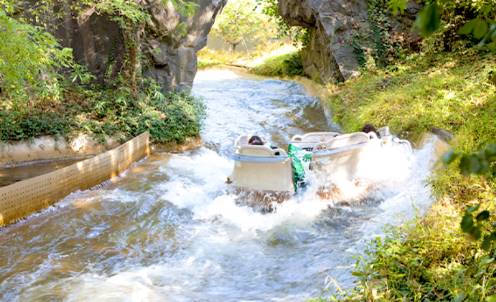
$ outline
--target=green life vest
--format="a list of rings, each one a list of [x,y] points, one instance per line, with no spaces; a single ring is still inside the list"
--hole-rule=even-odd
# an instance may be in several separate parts
[[[292,162],[293,177],[293,181],[295,192],[297,192],[299,187],[303,187],[305,183],[305,172],[308,168],[312,159],[312,153],[304,150],[296,146],[289,144],[288,149],[288,156],[291,158]]]

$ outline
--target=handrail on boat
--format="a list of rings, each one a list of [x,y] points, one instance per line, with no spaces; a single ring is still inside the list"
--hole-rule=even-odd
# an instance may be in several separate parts
[[[239,162],[265,163],[276,163],[283,162],[291,158],[287,155],[273,156],[255,156],[235,154],[231,156],[232,160]],[[367,141],[366,142],[360,143],[346,146],[333,149],[312,151],[313,157],[318,158],[337,154],[350,151],[356,149],[360,148],[366,145]]]
[[[361,142],[363,143],[359,143],[346,146],[333,149],[328,149],[313,151],[313,157],[316,158],[328,156],[346,152],[356,149],[360,148],[368,144],[368,142]]]

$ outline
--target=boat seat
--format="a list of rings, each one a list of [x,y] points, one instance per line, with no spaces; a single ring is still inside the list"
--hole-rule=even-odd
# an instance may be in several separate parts
[[[362,143],[368,143],[372,139],[377,137],[374,133],[370,133],[356,132],[358,133],[353,133],[341,135],[337,136],[331,140],[327,142],[321,143],[315,146],[315,149],[320,150],[327,150],[339,148]]]
[[[276,156],[274,157],[280,156],[287,157],[287,152],[279,147],[271,147],[267,144],[263,145],[252,145],[248,143],[250,136],[244,135],[237,139],[235,146],[235,152],[240,155],[254,156],[267,157]]]
[[[267,144],[263,145],[251,145],[247,143],[252,136],[247,135],[243,135],[236,140],[235,147],[235,154],[244,156],[244,158],[235,160],[233,172],[230,178],[234,186],[242,190],[251,190],[263,192],[271,191],[293,193],[294,189],[292,178],[292,174],[291,159],[287,157],[287,152],[281,148],[275,147],[274,148]],[[256,157],[264,157],[263,159]]]
[[[334,132],[312,132],[304,135],[295,135],[291,140],[291,144],[304,149],[311,151],[317,144],[328,142],[341,134]]]
[[[242,155],[253,156],[268,157],[273,156],[277,157],[278,156],[282,156],[286,157],[287,155],[286,151],[280,148],[272,148],[268,146],[264,145],[263,146],[253,145],[244,145],[246,146],[241,146],[237,148],[236,149],[236,153]]]

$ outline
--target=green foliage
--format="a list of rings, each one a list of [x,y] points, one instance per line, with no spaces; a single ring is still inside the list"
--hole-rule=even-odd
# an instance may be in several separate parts
[[[394,44],[390,36],[391,27],[389,12],[387,4],[388,0],[370,0],[368,3],[368,18],[371,26],[373,45],[374,45],[372,55],[377,66],[384,67],[391,63],[397,56],[397,48]]]
[[[450,151],[444,155],[443,159],[446,164],[450,164],[459,158],[459,168],[464,175],[476,174],[480,175],[485,174],[489,176],[496,176],[496,144],[490,144],[483,149],[473,153],[465,154],[460,152]]]
[[[439,6],[435,2],[426,5],[418,15],[417,19],[415,24],[421,35],[425,36],[429,36],[435,32],[440,28],[441,24],[441,14]]]
[[[425,6],[418,15],[415,26],[422,36],[427,37],[439,31],[443,28],[449,28],[452,23],[461,17],[468,20],[459,25],[455,24],[458,28],[458,34],[472,37],[481,43],[479,45],[485,45],[490,49],[496,51],[496,24],[495,20],[496,14],[496,1],[492,0],[459,0],[455,1],[445,0],[434,0],[432,1],[427,1]],[[388,0],[388,6],[394,13],[403,10],[405,6],[404,0]]]
[[[361,37],[356,34],[354,36],[353,34],[352,42],[353,52],[357,60],[360,67],[365,67],[367,63],[367,60],[364,49],[360,43],[360,38]]]
[[[162,1],[166,6],[169,2],[173,4],[180,14],[184,16],[193,16],[197,11],[199,6],[196,2],[189,0],[162,0]]]
[[[113,20],[119,23],[122,28],[125,28],[142,24],[148,20],[149,16],[144,7],[133,0],[104,0],[102,1],[88,0],[80,2],[86,6],[93,6],[98,11],[112,16]]]
[[[68,137],[81,133],[93,135],[100,139],[110,136],[126,139],[149,130],[153,140],[160,143],[183,142],[185,138],[199,134],[204,109],[198,100],[185,93],[171,93],[163,94],[156,83],[145,79],[131,80],[132,71],[123,70],[120,77],[103,87],[93,83],[95,77],[88,73],[84,67],[73,63],[72,50],[61,48],[55,38],[49,34],[41,27],[30,25],[27,21],[46,26],[43,20],[48,20],[48,13],[52,14],[56,3],[52,0],[39,1],[27,14],[18,13],[24,8],[18,2],[10,0],[0,0],[0,82],[0,141],[13,141],[29,139],[45,135],[63,136]],[[110,15],[124,30],[129,54],[126,59],[131,63],[139,57],[138,45],[133,39],[133,34],[149,20],[149,15],[144,6],[133,0],[107,0],[103,1],[85,0],[73,3],[75,12],[79,12],[89,7],[95,8],[97,12]],[[174,0],[173,5],[180,5],[190,13],[195,5],[188,6],[189,0]]]
[[[340,298],[349,301],[432,301],[437,300],[460,301],[489,301],[496,298],[496,252],[494,242],[496,183],[494,172],[494,138],[496,134],[496,88],[491,82],[491,73],[496,66],[493,53],[479,54],[474,51],[467,50],[459,53],[444,53],[426,56],[413,54],[405,60],[387,69],[367,70],[359,77],[333,88],[329,102],[335,119],[348,131],[358,131],[366,122],[378,125],[389,125],[394,132],[414,140],[434,127],[448,130],[455,135],[451,143],[455,151],[450,155],[446,155],[445,160],[453,163],[446,168],[437,170],[432,180],[432,185],[438,200],[427,216],[406,227],[392,230],[385,238],[374,242],[367,257],[359,262],[355,274],[360,282],[354,292]],[[462,172],[469,174],[484,172],[486,176],[465,176]]]
[[[302,76],[304,75],[302,57],[300,52],[294,52],[292,53],[280,55],[266,59],[263,63],[250,69],[250,72],[260,75],[267,76],[283,77]]]
[[[255,11],[255,3],[251,3],[250,1],[232,1],[227,4],[220,15],[218,16],[213,28],[213,33],[217,35],[232,47],[232,51],[234,52],[237,46],[244,41],[257,39],[256,35],[267,38],[267,33],[270,33],[270,28],[265,27],[264,21],[261,14],[257,14]]]
[[[474,151],[492,141],[491,135],[496,132],[496,125],[493,118],[496,114],[496,87],[490,84],[487,75],[495,66],[493,55],[478,55],[472,52],[450,54],[444,53],[431,56],[412,55],[403,62],[385,70],[380,69],[364,71],[363,76],[357,79],[350,79],[345,85],[333,87],[333,95],[330,100],[334,118],[348,131],[357,131],[367,122],[379,125],[390,125],[393,130],[400,134],[413,139],[419,138],[421,134],[435,127],[461,133],[458,139],[461,151]],[[472,133],[477,133],[474,138]]]
[[[492,178],[496,178],[496,144],[491,144],[476,152],[468,153],[450,151],[444,155],[443,160],[447,165],[459,160],[458,167],[463,174],[467,176],[472,174],[481,175],[485,175]],[[474,213],[480,209],[481,203],[470,206],[466,210],[460,224],[462,231],[472,236],[473,239],[481,241],[481,247],[487,251],[491,250],[496,242],[496,225],[492,226],[490,222],[491,220],[491,213],[488,209],[483,210],[476,215]]]
[[[32,95],[42,95],[46,97],[58,98],[60,91],[60,82],[62,78],[58,73],[58,69],[65,67],[70,67],[72,60],[72,53],[70,49],[62,49],[57,42],[55,38],[41,29],[28,24],[19,22],[8,16],[4,10],[0,9],[0,52],[0,96],[23,100],[27,99]]]
[[[465,240],[461,233],[457,230],[456,218],[444,216],[442,222],[437,221],[440,215],[450,215],[450,213],[442,213],[435,209],[434,213],[413,225],[407,226],[402,229],[392,229],[384,239],[378,238],[372,243],[367,252],[367,258],[360,259],[354,274],[358,279],[361,285],[352,293],[341,298],[347,301],[489,301],[495,297],[496,279],[492,278],[496,271],[496,262],[493,256],[478,253],[476,247],[472,242]]]
[[[396,15],[399,13],[403,13],[406,9],[408,5],[409,0],[389,0],[387,4],[389,9],[391,10],[394,15]]]
[[[281,15],[279,11],[278,0],[256,0],[258,6],[262,8],[262,12],[273,20],[277,26],[279,37],[289,37],[293,42],[297,46],[303,46],[307,45],[310,41],[310,34],[309,29],[297,26],[292,26],[288,25]]]
[[[135,136],[145,131],[150,131],[153,141],[161,143],[182,142],[188,137],[198,136],[204,113],[203,105],[199,100],[186,93],[171,93],[163,94],[154,82],[148,81],[140,90],[136,96],[132,93],[131,89],[121,84],[115,86],[119,89],[102,90],[97,87],[74,91],[68,91],[64,98],[64,102],[45,101],[28,103],[25,107],[13,109],[8,107],[6,103],[0,104],[0,141],[24,140],[45,135],[58,135],[68,137],[81,133],[89,134],[101,139],[108,136],[118,137],[125,139]]]

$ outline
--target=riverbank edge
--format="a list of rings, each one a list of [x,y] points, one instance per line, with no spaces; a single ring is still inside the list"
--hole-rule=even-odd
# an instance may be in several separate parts
[[[98,141],[88,135],[82,134],[69,141],[62,137],[45,136],[26,141],[8,142],[0,142],[0,168],[11,168],[30,165],[40,163],[54,162],[66,160],[83,160],[103,153],[119,146],[119,138],[109,137],[103,142]],[[196,149],[200,147],[202,143],[200,136],[186,138],[182,143],[173,142],[171,143],[153,143],[151,147],[153,151],[159,152],[178,153]]]
[[[284,80],[294,80],[303,85],[309,93],[320,99],[328,119],[334,124],[339,123],[344,132],[358,131],[365,122],[378,126],[390,125],[393,132],[411,141],[418,149],[430,133],[443,141],[444,148],[437,148],[435,156],[441,156],[450,149],[460,152],[476,152],[487,144],[493,142],[496,134],[496,117],[495,81],[491,76],[496,68],[493,54],[472,49],[448,53],[420,53],[398,60],[394,65],[384,69],[376,68],[363,70],[361,75],[339,84],[322,85],[306,77],[275,77]],[[437,300],[466,298],[481,301],[489,298],[496,299],[496,282],[483,281],[496,273],[496,261],[474,240],[461,232],[460,223],[465,209],[472,205],[481,204],[480,210],[496,211],[496,205],[491,200],[496,198],[496,181],[482,177],[466,177],[459,171],[456,162],[447,167],[441,163],[436,164],[428,183],[433,187],[434,202],[424,215],[397,227],[387,230],[385,237],[371,241],[364,257],[359,258],[354,273],[358,280],[354,289],[344,292],[340,290],[336,299],[346,301],[418,300],[424,298]]]
[[[342,292],[337,296],[338,300],[355,301],[422,300],[464,299],[482,301],[489,297],[496,298],[495,281],[488,282],[496,271],[496,263],[480,245],[461,231],[460,224],[464,211],[468,206],[480,203],[482,209],[494,210],[496,186],[494,179],[463,175],[454,163],[448,167],[441,163],[435,166],[429,182],[433,189],[434,202],[425,215],[387,231],[386,236],[372,241],[366,255],[358,260],[354,272],[358,282],[353,290]],[[365,70],[362,75],[345,83],[321,88],[323,104],[332,114],[335,122],[340,124],[346,132],[358,130],[364,122],[382,126],[391,124],[392,130],[412,141],[418,147],[426,132],[431,132],[450,144],[456,152],[475,152],[493,139],[496,134],[495,111],[496,107],[495,90],[487,76],[496,66],[493,55],[483,54],[468,50],[462,53],[446,53],[416,55],[386,70]]]
[[[129,168],[132,164],[141,159],[150,155],[150,135],[147,131],[123,144],[96,156],[73,164],[69,166],[35,177],[31,178],[0,188],[0,227],[14,223],[37,212],[42,210],[59,201],[68,195],[78,190],[86,190],[91,188],[117,176]]]

